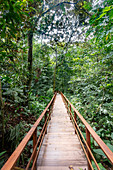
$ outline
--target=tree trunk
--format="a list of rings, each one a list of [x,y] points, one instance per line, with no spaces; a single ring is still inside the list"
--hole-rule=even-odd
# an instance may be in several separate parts
[[[56,75],[57,63],[57,44],[56,46],[56,51],[55,49],[56,55],[56,63],[54,68],[54,72],[53,83],[53,90],[55,93],[56,83]]]
[[[4,149],[4,139],[5,127],[4,114],[4,103],[2,97],[2,91],[1,78],[0,81],[0,101],[1,111],[2,123],[1,121],[2,125],[2,149]]]
[[[54,70],[54,71],[53,84],[53,92],[55,92],[56,84],[56,64]]]
[[[33,56],[32,58],[33,44],[33,32],[31,31],[29,31],[28,36],[28,44],[29,48],[28,51],[28,70],[29,74],[28,72],[28,78],[27,87],[28,91],[29,91],[31,87],[32,75],[32,64]]]

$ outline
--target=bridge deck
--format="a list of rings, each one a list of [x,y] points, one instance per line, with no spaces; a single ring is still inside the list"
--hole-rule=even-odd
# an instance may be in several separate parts
[[[37,170],[70,170],[68,169],[75,170],[80,170],[81,167],[83,170],[87,170],[87,161],[85,157],[85,155],[81,147],[80,143],[76,134],[75,133],[74,128],[67,113],[67,111],[64,104],[60,94],[57,94],[55,102],[53,109],[53,113],[52,113],[50,122],[48,128],[47,133],[45,136],[45,138],[41,148],[37,162]]]

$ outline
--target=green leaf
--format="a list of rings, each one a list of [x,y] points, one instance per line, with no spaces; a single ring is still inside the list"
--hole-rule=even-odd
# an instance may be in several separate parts
[[[102,165],[101,163],[98,163],[100,170],[106,170]]]
[[[4,151],[0,153],[0,157],[5,153],[7,152],[5,151]]]
[[[109,16],[111,20],[113,17],[113,8],[109,13]]]
[[[94,139],[94,145],[97,146],[99,145],[97,143]]]
[[[102,150],[100,149],[93,149],[94,152],[106,158],[106,156]]]
[[[97,20],[100,20],[105,14],[106,16],[106,13],[102,13],[99,18],[95,19]]]
[[[98,165],[100,169],[101,170],[106,170],[102,165],[101,163],[98,163]],[[94,169],[98,169],[97,168],[95,164],[94,161],[92,161],[92,165]]]
[[[107,12],[111,10],[112,8],[113,10],[113,7],[111,6],[107,6],[109,7],[105,7],[103,10],[103,12]]]

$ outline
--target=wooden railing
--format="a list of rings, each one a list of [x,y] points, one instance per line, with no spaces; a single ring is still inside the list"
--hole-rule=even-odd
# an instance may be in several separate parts
[[[70,120],[71,120],[75,128],[75,133],[76,133],[78,137],[85,154],[87,158],[88,162],[88,170],[92,170],[94,169],[92,165],[92,160],[93,160],[98,170],[100,170],[99,166],[98,166],[97,162],[94,157],[91,150],[91,142],[90,140],[92,135],[93,138],[97,143],[101,149],[105,154],[112,164],[113,166],[113,153],[101,139],[91,127],[82,116],[75,108],[65,96],[62,92],[61,95],[63,99],[65,105],[70,116]],[[86,132],[86,141],[77,123],[77,116],[85,126]],[[73,117],[72,110],[73,108],[74,115]]]
[[[25,147],[26,147],[28,142],[32,139],[33,141],[33,151],[30,157],[28,162],[27,162],[26,166],[24,165],[23,169],[29,170],[29,166],[31,170],[35,170],[37,169],[36,164],[37,158],[39,154],[40,149],[45,135],[47,131],[47,126],[51,117],[51,114],[52,110],[56,95],[56,92],[48,105],[42,113],[38,119],[32,127],[19,145],[2,168],[1,170],[22,170],[22,168],[19,168],[17,164],[17,162],[24,151]],[[91,140],[90,142],[91,135],[111,162],[113,165],[113,153],[101,139],[91,127],[82,116],[75,108],[70,102],[64,95],[65,94],[61,93],[64,103],[70,116],[70,120],[71,120],[75,128],[75,133],[76,133],[78,137],[80,142],[88,161],[88,170],[93,170],[92,161],[93,160],[98,170],[100,170],[99,166],[98,166],[97,162],[94,157],[91,150]],[[86,141],[77,123],[77,119],[78,117],[85,126],[86,132]],[[45,122],[40,133],[39,137],[37,137],[37,128],[44,117],[44,122]],[[73,116],[72,111],[72,109],[74,114]]]
[[[27,159],[29,160],[26,166],[22,168],[27,170],[29,169],[29,166],[31,170],[35,170],[37,169],[36,164],[37,159],[43,140],[45,135],[47,131],[47,126],[49,121],[51,117],[51,114],[52,110],[56,95],[56,92],[48,105],[42,113],[38,119],[32,127],[24,138],[13,153],[5,164],[2,168],[1,170],[21,170],[23,169],[18,167],[17,166],[17,162],[20,157],[20,156],[24,150],[27,145],[27,144],[31,139],[32,137],[33,143],[33,151],[30,158]],[[40,135],[37,139],[37,127],[38,127],[40,123],[43,118],[46,120],[44,120],[45,122],[40,133]],[[37,149],[38,147],[38,151]]]

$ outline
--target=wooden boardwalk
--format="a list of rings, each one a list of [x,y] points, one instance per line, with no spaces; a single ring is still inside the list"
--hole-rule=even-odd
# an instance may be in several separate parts
[[[67,111],[64,104],[60,94],[57,94],[53,109],[53,113],[52,113],[50,122],[47,130],[47,134],[45,136],[39,155],[37,162],[37,170],[70,170],[68,169],[75,170],[87,170],[87,161],[85,157],[85,155],[81,147],[80,143],[76,134],[73,126],[67,113]]]

